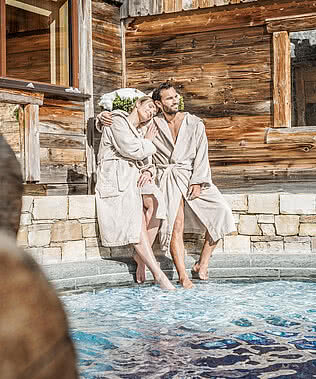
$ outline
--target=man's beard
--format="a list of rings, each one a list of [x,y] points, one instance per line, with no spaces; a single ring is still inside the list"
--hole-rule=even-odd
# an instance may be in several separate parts
[[[173,109],[163,104],[162,103],[163,112],[169,115],[173,115],[177,113],[178,113],[178,108],[177,110],[173,110]]]

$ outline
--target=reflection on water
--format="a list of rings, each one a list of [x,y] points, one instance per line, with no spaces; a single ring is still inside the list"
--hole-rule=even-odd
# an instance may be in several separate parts
[[[105,289],[96,293],[64,296],[63,300],[67,308],[72,328],[72,335],[77,347],[81,378],[169,379],[228,378],[316,378],[316,283],[276,281],[272,282],[229,282],[211,281],[207,283],[197,283],[194,289],[186,291],[180,288],[170,293],[162,291],[157,287],[142,287]]]

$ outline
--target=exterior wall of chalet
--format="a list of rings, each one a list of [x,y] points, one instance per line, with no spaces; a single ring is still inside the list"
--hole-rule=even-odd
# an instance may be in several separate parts
[[[311,29],[316,27],[315,19],[308,20],[316,9],[314,1],[257,1],[246,2],[228,1],[198,1],[162,2],[164,9],[151,8],[154,2],[147,9],[141,8],[135,2],[129,1],[130,8],[122,6],[122,14],[127,16],[125,41],[126,49],[126,85],[150,92],[161,80],[172,80],[184,97],[186,110],[198,115],[205,121],[209,144],[209,154],[214,180],[221,189],[244,188],[261,183],[268,186],[280,182],[315,182],[316,176],[315,163],[315,128],[290,128],[291,106],[289,56],[289,44],[287,31]],[[178,9],[169,7],[170,3],[178,5]],[[310,75],[309,81],[316,80]],[[144,17],[130,17],[139,15]]]

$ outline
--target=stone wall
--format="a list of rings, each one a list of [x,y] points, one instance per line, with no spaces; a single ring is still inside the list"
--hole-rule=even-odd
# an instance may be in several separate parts
[[[18,236],[18,244],[24,248],[41,264],[45,265],[96,260],[104,258],[113,259],[117,257],[131,257],[133,251],[132,247],[120,248],[101,248],[99,239],[94,196],[82,195],[75,196],[58,196],[42,197],[24,196],[21,220],[21,225]],[[238,235],[225,237],[219,244],[214,255],[220,256],[226,254],[281,254],[294,254],[311,254],[316,253],[316,194],[299,194],[272,193],[268,194],[224,194],[232,208],[238,229]],[[185,235],[187,254],[198,253],[202,243],[202,236]],[[159,255],[159,246],[154,249]]]

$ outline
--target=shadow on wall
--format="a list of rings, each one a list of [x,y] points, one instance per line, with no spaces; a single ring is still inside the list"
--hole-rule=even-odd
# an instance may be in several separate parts
[[[0,137],[0,274],[2,282],[0,289],[1,306],[0,311],[0,367],[1,377],[8,379],[23,378],[68,379],[77,378],[76,359],[74,348],[69,335],[67,318],[60,301],[35,261],[26,253],[16,246],[16,236],[19,226],[23,190],[21,173],[19,164],[13,152],[1,134]]]

